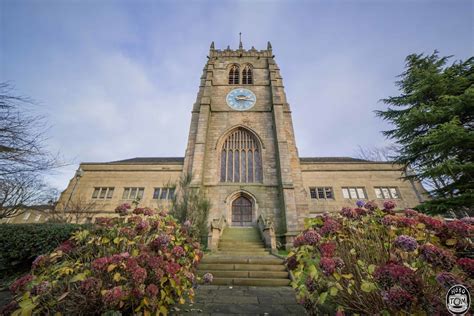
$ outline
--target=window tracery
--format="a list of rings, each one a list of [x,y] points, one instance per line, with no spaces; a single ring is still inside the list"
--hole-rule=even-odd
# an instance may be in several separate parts
[[[220,178],[221,182],[245,182],[250,183],[263,181],[261,151],[258,141],[254,135],[248,131],[242,128],[238,128],[228,135],[222,146],[221,153],[221,176]]]
[[[232,65],[229,71],[229,78],[228,83],[231,84],[239,84],[239,76],[240,70],[238,65]]]
[[[245,84],[253,84],[253,73],[252,68],[250,65],[246,65],[243,70],[242,73],[242,83]]]

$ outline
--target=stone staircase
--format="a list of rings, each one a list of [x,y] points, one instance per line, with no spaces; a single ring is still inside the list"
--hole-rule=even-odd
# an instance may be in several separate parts
[[[226,227],[220,239],[217,251],[205,255],[198,267],[198,274],[201,276],[208,272],[212,273],[214,277],[212,284],[217,285],[265,286],[288,286],[290,282],[288,273],[282,259],[272,255],[265,249],[257,228],[253,227]]]

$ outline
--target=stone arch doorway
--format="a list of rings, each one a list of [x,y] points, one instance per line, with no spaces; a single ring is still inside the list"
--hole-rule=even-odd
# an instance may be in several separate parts
[[[252,209],[253,209],[251,200],[244,196],[237,197],[232,203],[232,221],[231,226],[252,226]]]

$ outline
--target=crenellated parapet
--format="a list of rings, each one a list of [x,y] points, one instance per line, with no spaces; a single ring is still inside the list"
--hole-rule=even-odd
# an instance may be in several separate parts
[[[263,50],[258,50],[252,46],[249,50],[244,49],[242,43],[239,44],[239,48],[235,50],[230,48],[228,45],[227,48],[222,50],[220,49],[215,49],[214,41],[212,42],[210,48],[208,59],[212,60],[221,57],[246,57],[269,58],[273,58],[274,56],[272,51],[272,47],[269,41],[267,45],[267,49]]]

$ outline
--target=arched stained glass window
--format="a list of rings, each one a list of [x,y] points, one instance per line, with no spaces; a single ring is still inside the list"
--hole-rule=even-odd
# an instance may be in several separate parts
[[[243,70],[242,73],[242,84],[253,84],[253,77],[252,68],[250,65],[246,65]]]
[[[239,84],[239,71],[240,73],[239,66],[237,65],[232,65],[229,71],[229,78],[228,83],[231,84]]]
[[[221,182],[250,182],[248,183],[263,182],[261,152],[258,142],[254,135],[242,128],[238,128],[228,135],[228,136],[224,142],[221,153],[221,174],[220,178]]]

